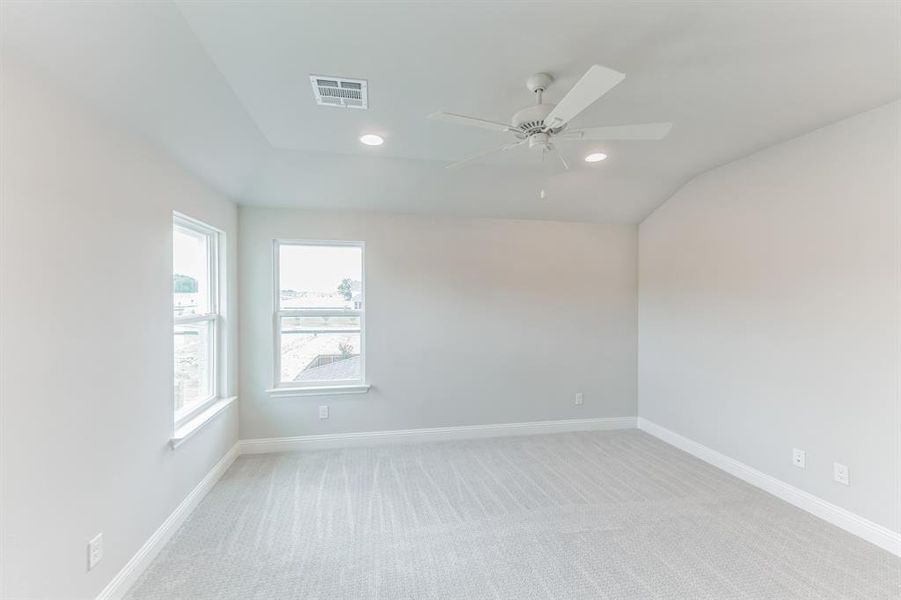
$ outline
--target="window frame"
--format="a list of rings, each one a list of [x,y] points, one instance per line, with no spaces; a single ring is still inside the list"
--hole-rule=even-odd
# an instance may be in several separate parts
[[[209,312],[184,316],[175,316],[173,302],[170,312],[172,320],[172,335],[175,336],[175,328],[179,326],[200,323],[207,323],[210,331],[209,351],[209,378],[210,394],[205,398],[186,407],[176,408],[175,383],[173,378],[172,404],[174,427],[176,431],[205,411],[222,398],[223,382],[223,338],[222,329],[224,320],[221,309],[222,305],[223,276],[221,255],[224,239],[224,232],[206,223],[173,210],[172,228],[173,234],[177,227],[205,237],[207,246],[207,261],[209,304]],[[171,299],[174,301],[174,267],[170,279],[173,284]],[[173,368],[175,358],[173,353]]]
[[[293,392],[366,391],[369,387],[366,383],[366,322],[365,318],[366,300],[366,257],[365,241],[333,240],[273,239],[273,288],[272,292],[273,320],[272,326],[273,336],[273,385],[269,392]],[[281,382],[281,320],[286,317],[303,317],[305,316],[357,316],[360,321],[360,377],[356,379],[298,382]],[[361,289],[363,300],[362,308],[308,309],[282,309],[280,301],[280,250],[281,246],[306,246],[351,247],[360,249],[361,273]]]

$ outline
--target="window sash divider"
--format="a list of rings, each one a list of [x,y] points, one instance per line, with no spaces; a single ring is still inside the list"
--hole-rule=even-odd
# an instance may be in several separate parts
[[[360,328],[353,329],[305,329],[289,330],[281,329],[280,331],[282,335],[302,334],[353,334],[362,332]]]
[[[174,317],[174,325],[197,323],[207,321],[214,321],[218,320],[219,316],[218,314],[203,314],[199,315],[179,316]]]
[[[364,316],[364,311],[360,309],[281,309],[276,312],[280,318],[291,317],[360,317]]]

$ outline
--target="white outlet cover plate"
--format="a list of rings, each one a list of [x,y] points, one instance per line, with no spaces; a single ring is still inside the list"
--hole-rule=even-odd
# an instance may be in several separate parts
[[[574,400],[575,405],[582,405],[584,401],[584,397],[583,393],[579,392],[580,393],[576,393],[575,398],[575,402]]]
[[[322,419],[328,419],[329,417],[329,408],[327,405],[323,405],[319,407],[319,418]]]
[[[841,463],[835,462],[834,465],[834,479],[835,481],[844,485],[849,485],[849,470],[847,466]]]
[[[96,536],[88,542],[88,570],[92,569],[103,559],[103,538],[101,533]]]
[[[793,448],[793,455],[792,459],[793,465],[799,468],[806,468],[806,453],[803,449]]]

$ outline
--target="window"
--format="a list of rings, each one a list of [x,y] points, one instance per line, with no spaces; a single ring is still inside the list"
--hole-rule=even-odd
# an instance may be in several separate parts
[[[364,381],[364,295],[363,244],[359,242],[297,242],[275,241],[275,378],[276,388],[333,387],[362,386]]]
[[[189,419],[201,411],[219,396],[218,375],[220,328],[219,295],[219,257],[220,233],[210,227],[181,215],[175,215],[173,229],[173,313],[175,413],[176,425]]]

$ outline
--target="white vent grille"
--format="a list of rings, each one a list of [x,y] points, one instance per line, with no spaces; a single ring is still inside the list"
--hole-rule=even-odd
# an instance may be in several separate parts
[[[367,81],[363,80],[313,75],[310,78],[316,101],[318,105],[360,109],[368,109]]]

